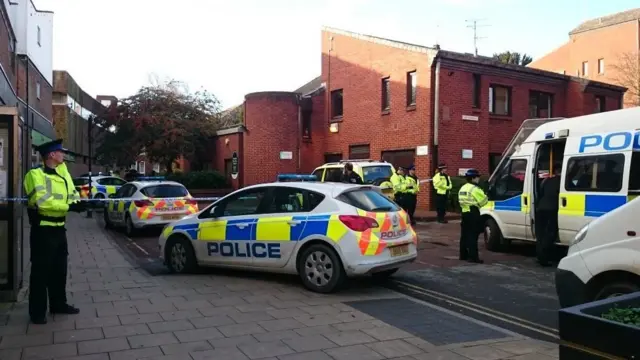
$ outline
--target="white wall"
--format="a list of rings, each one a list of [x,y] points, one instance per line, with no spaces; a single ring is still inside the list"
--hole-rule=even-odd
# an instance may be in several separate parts
[[[31,60],[42,74],[47,81],[52,85],[53,71],[52,67],[53,43],[53,13],[45,11],[38,11],[31,0],[10,0],[11,7],[9,12],[13,27],[16,33],[17,43],[16,49],[18,54],[26,54]],[[40,28],[40,43],[38,43],[38,28]]]

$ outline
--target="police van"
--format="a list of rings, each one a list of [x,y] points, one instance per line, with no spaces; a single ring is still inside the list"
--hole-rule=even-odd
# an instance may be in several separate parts
[[[484,221],[484,238],[487,249],[494,251],[505,250],[512,240],[535,241],[535,210],[542,180],[552,173],[554,166],[562,166],[558,216],[559,234],[558,243],[566,246],[572,241],[580,229],[593,220],[625,204],[640,193],[640,107],[564,119],[560,118],[525,120],[505,152],[497,168],[490,177],[488,195],[490,202],[480,210]]]

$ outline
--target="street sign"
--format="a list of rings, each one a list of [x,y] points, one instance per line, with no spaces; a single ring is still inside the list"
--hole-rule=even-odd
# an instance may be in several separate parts
[[[239,158],[237,152],[233,152],[232,156],[231,173],[232,179],[237,179],[239,172]]]

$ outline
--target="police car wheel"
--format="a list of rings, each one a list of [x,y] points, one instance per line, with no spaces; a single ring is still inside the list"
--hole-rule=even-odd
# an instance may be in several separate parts
[[[483,235],[486,249],[490,251],[496,252],[504,250],[505,246],[505,242],[501,233],[500,229],[494,219],[489,218],[485,221]]]
[[[298,272],[305,287],[310,290],[321,293],[330,293],[336,291],[340,286],[346,277],[342,263],[339,257],[333,249],[326,245],[318,244],[314,244],[305,249],[299,258],[298,268]]]
[[[197,267],[197,262],[193,248],[190,242],[186,239],[182,237],[173,237],[168,240],[167,253],[167,263],[169,270],[173,273],[184,274],[194,272]]]
[[[108,213],[107,211],[104,211],[103,214],[105,226],[105,228],[109,229],[113,228],[113,223],[109,220]]]
[[[619,281],[614,283],[608,284],[602,287],[598,292],[593,300],[594,301],[606,299],[624,295],[640,291],[640,286],[629,281]]]
[[[137,230],[134,226],[131,219],[131,216],[127,213],[125,217],[125,232],[127,236],[131,237],[136,235],[137,234]]]

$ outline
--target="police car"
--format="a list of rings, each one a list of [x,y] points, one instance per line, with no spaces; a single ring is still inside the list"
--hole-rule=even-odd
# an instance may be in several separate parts
[[[200,212],[168,225],[159,237],[159,248],[166,265],[172,272],[181,273],[191,272],[199,266],[217,266],[250,269],[299,275],[306,288],[324,294],[337,290],[346,277],[369,275],[384,277],[392,275],[403,265],[414,261],[417,256],[417,236],[409,221],[408,216],[401,208],[382,194],[377,186],[316,182],[284,182],[289,175],[282,175],[279,182],[256,185],[238,190],[215,202]],[[314,175],[293,175],[301,179]]]
[[[104,175],[92,175],[90,179],[88,174],[84,174],[73,179],[74,185],[82,198],[104,199],[110,195],[115,194],[126,181],[116,176]],[[89,185],[91,182],[91,191],[89,189]],[[90,191],[92,196],[89,196]]]
[[[395,173],[395,169],[391,164],[384,161],[377,161],[370,159],[355,159],[353,160],[341,160],[338,162],[329,162],[315,169],[312,174],[316,176],[319,181],[328,182],[341,182],[341,177],[344,171],[344,166],[350,162],[353,166],[353,171],[359,175],[362,179],[364,184],[376,185],[380,187],[384,195],[392,199],[394,198],[393,188],[390,182],[391,176]]]
[[[127,235],[133,237],[140,229],[150,227],[161,227],[187,216],[198,212],[197,202],[193,200],[187,189],[182,184],[171,181],[166,181],[161,177],[142,177],[135,181],[126,183],[114,194],[109,195],[109,198],[114,200],[105,203],[104,219],[106,227],[124,227]]]

